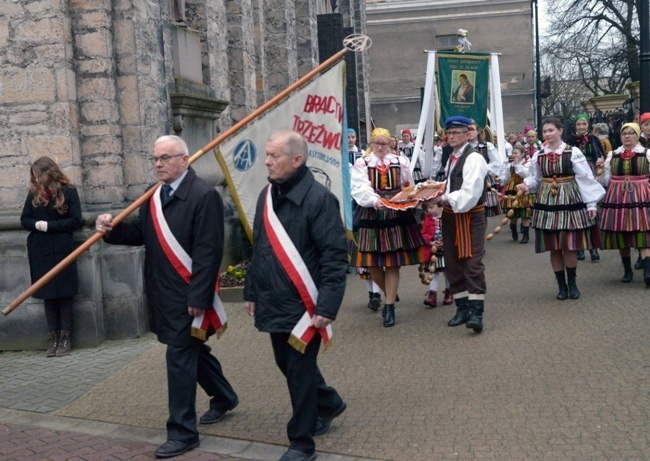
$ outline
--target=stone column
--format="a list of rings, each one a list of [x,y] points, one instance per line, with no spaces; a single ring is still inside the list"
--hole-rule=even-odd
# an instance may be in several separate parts
[[[296,81],[298,76],[298,68],[296,48],[295,5],[294,0],[266,0],[264,4],[266,27],[264,44],[266,60],[266,72],[270,94],[274,96]]]
[[[317,66],[319,62],[318,49],[318,31],[316,14],[317,8],[317,4],[316,0],[302,0],[297,2],[295,6],[297,46],[297,57],[298,75],[302,76],[306,74]]]
[[[234,120],[240,120],[250,113],[257,105],[256,75],[255,60],[255,32],[253,24],[253,12],[251,0],[226,0],[228,40],[228,57],[230,73],[229,77],[231,97],[230,101],[231,115]]]
[[[77,93],[81,123],[81,156],[83,168],[85,192],[85,200],[87,204],[118,204],[124,201],[125,192],[122,163],[122,140],[116,91],[117,87],[111,20],[113,2],[108,0],[89,2],[72,2],[70,6],[74,36],[75,58],[77,69]]]
[[[252,0],[254,24],[255,58],[257,101],[257,106],[262,105],[272,97],[269,95],[268,82],[266,68],[266,58],[264,45],[265,41],[265,25],[264,0]]]

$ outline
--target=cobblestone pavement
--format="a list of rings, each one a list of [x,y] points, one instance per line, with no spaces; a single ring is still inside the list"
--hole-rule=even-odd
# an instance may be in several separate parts
[[[319,460],[349,459],[414,460],[650,460],[650,300],[639,270],[632,284],[621,285],[622,268],[617,253],[601,251],[600,263],[580,262],[578,268],[579,300],[555,301],[556,286],[547,254],[535,255],[533,243],[519,245],[505,231],[487,244],[486,264],[488,280],[484,333],[477,335],[464,327],[450,328],[445,324],[455,311],[450,305],[426,311],[422,303],[426,288],[418,282],[416,267],[403,268],[396,327],[383,329],[380,315],[365,308],[367,297],[363,283],[350,274],[344,306],[334,326],[334,346],[318,359],[325,377],[343,395],[349,407],[317,441]],[[167,409],[163,346],[148,338],[108,344],[96,349],[74,350],[70,357],[46,359],[41,352],[0,353],[0,421],[0,459],[151,459],[154,448],[164,440]],[[274,364],[268,336],[257,332],[239,304],[228,304],[229,328],[221,340],[209,340],[239,396],[241,405],[218,424],[200,428],[203,446],[183,459],[277,459],[286,447],[286,423],[291,413],[286,386]],[[95,450],[68,456],[42,452],[7,457],[22,435],[26,441],[51,437],[73,440],[64,449]],[[199,391],[197,412],[207,409],[208,399]],[[120,457],[110,458],[111,449],[124,450]],[[498,219],[491,219],[489,230],[498,224]]]

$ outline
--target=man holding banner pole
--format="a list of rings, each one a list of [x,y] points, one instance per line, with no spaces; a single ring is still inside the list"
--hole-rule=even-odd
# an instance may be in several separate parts
[[[197,176],[189,166],[188,148],[182,138],[175,136],[162,136],[155,142],[152,161],[161,184],[154,186],[158,189],[142,207],[137,220],[113,226],[111,214],[101,214],[96,221],[96,231],[107,233],[104,239],[107,243],[137,246],[145,245],[145,261],[144,276],[152,328],[160,342],[167,345],[166,356],[168,386],[169,416],[167,423],[167,441],[155,451],[156,458],[164,458],[178,456],[200,445],[195,405],[197,382],[211,398],[210,408],[200,419],[201,424],[211,424],[220,420],[239,403],[237,394],[223,375],[220,363],[210,352],[211,348],[204,343],[212,332],[220,334],[226,327],[225,311],[216,291],[224,241],[224,220],[222,199],[214,188]]]
[[[327,386],[316,362],[321,342],[328,347],[332,334],[331,324],[335,319],[344,295],[348,262],[346,239],[337,198],[317,181],[307,166],[308,144],[302,136],[292,131],[281,131],[271,135],[266,144],[266,165],[270,184],[263,189],[258,199],[253,228],[254,241],[251,265],[247,274],[244,295],[246,312],[255,318],[255,325],[260,331],[269,333],[277,365],[286,378],[293,410],[287,429],[290,446],[279,461],[312,461],[316,459],[314,436],[326,433],[333,420],[346,409],[346,405],[335,389]]]

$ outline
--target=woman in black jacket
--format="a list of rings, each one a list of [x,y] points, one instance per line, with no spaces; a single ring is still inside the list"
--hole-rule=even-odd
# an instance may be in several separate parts
[[[82,228],[82,219],[80,202],[77,190],[72,186],[70,181],[51,158],[44,156],[34,162],[30,171],[31,187],[21,215],[21,224],[23,228],[30,231],[27,242],[28,255],[32,284],[38,280],[74,250],[73,231]],[[72,320],[72,297],[78,293],[78,278],[76,264],[72,263],[41,289],[34,294],[34,298],[43,299],[50,338],[46,356],[50,357],[67,355],[71,349],[70,334]]]

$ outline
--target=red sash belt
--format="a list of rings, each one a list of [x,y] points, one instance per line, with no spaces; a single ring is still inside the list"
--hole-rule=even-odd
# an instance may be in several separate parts
[[[445,206],[443,210],[446,213],[453,213],[455,216],[455,224],[456,228],[455,237],[455,245],[458,250],[458,258],[463,259],[472,257],[471,222],[471,215],[477,213],[484,213],[484,205],[478,205],[465,213],[454,213],[451,207]]]
[[[164,217],[159,190],[152,195],[150,202],[150,210],[156,234],[164,253],[173,267],[188,286],[191,280],[192,266],[192,260],[173,235]],[[219,277],[217,277],[212,308],[206,310],[204,314],[193,319],[191,330],[191,335],[206,342],[210,327],[212,327],[219,338],[227,328],[227,316],[223,305],[219,297]]]

